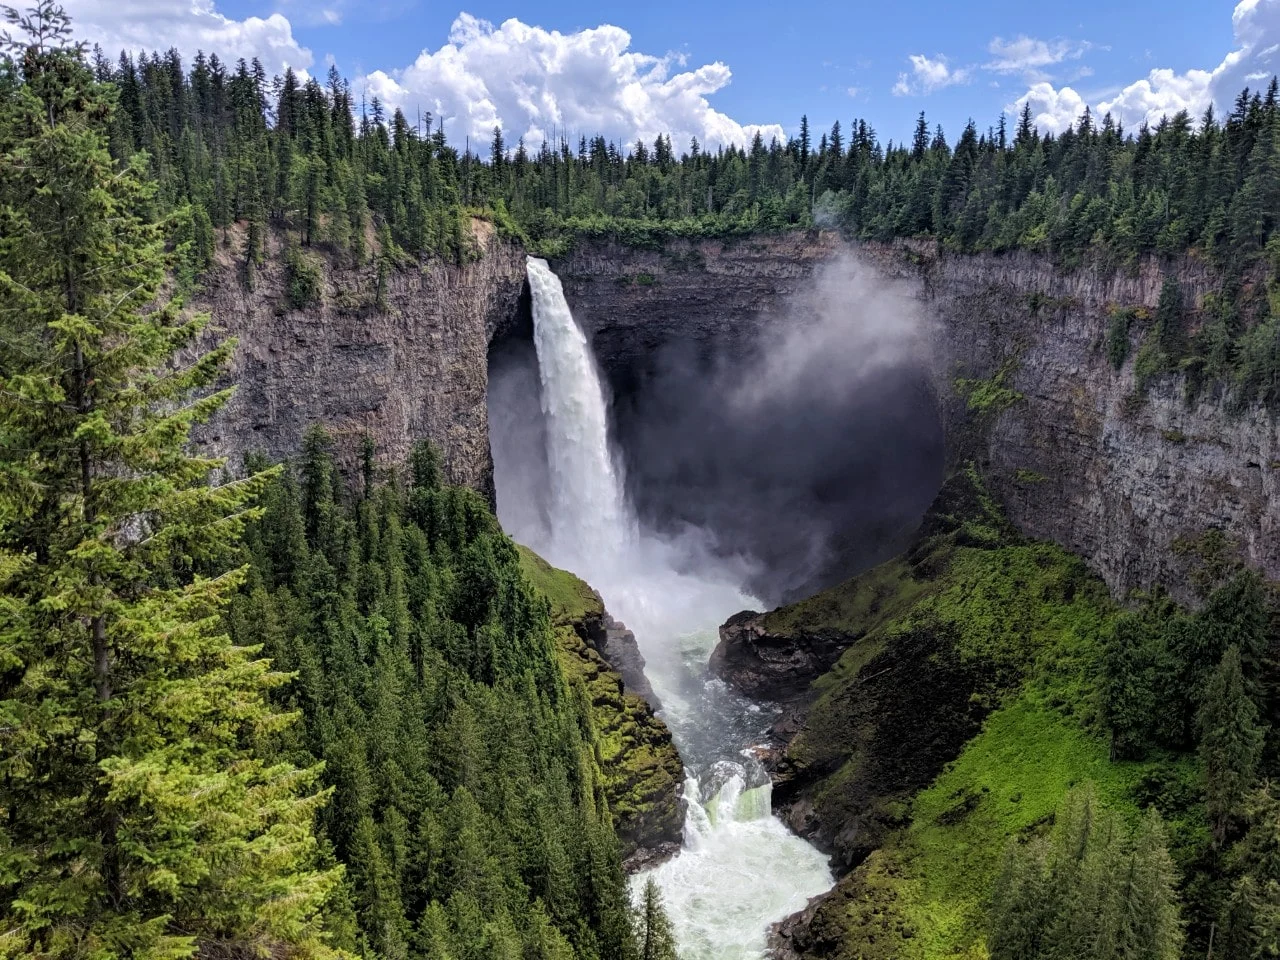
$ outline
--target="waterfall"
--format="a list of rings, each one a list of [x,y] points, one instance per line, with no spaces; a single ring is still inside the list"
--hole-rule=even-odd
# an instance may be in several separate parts
[[[551,484],[552,537],[549,561],[575,569],[595,555],[615,560],[634,537],[619,470],[609,448],[605,394],[586,337],[576,323],[564,296],[561,282],[544,260],[530,257],[527,270],[532,296],[534,334],[541,384],[541,406],[550,428],[547,439]]]
[[[529,257],[528,268],[550,480],[549,529],[509,530],[556,564],[576,572],[600,591],[610,610],[632,628],[648,664],[647,670],[687,769],[684,848],[678,857],[651,871],[663,891],[683,956],[687,960],[751,960],[763,957],[768,926],[800,908],[834,882],[824,856],[792,833],[771,813],[770,778],[747,747],[763,739],[774,714],[706,676],[705,666],[721,621],[755,602],[739,590],[732,570],[688,538],[677,544],[642,530],[625,495],[622,472],[609,443],[608,399],[587,340],[571,313],[559,279],[543,260]],[[500,508],[504,478],[497,476]]]

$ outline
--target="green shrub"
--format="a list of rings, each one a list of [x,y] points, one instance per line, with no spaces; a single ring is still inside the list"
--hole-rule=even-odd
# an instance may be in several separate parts
[[[294,309],[302,309],[322,301],[324,286],[324,274],[322,262],[316,255],[305,252],[295,246],[290,246],[285,253],[285,294],[290,307]]]
[[[1128,357],[1130,349],[1129,335],[1133,312],[1129,310],[1117,310],[1112,311],[1107,331],[1106,348],[1108,357],[1113,367],[1117,370],[1121,369]]]

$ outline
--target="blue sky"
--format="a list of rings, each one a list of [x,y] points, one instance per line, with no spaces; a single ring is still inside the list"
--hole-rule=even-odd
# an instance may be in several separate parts
[[[89,36],[109,47],[178,46],[186,53],[219,48],[223,56],[260,55],[272,70],[286,63],[322,75],[331,60],[361,90],[414,112],[419,107],[447,117],[446,130],[454,139],[501,123],[509,135],[536,140],[554,131],[647,137],[660,129],[713,144],[749,136],[758,125],[767,135],[793,133],[803,112],[817,130],[865,116],[885,139],[907,136],[921,108],[953,138],[970,116],[984,127],[1029,97],[1041,127],[1059,130],[1086,106],[1107,108],[1131,125],[1183,107],[1199,112],[1211,101],[1229,102],[1241,85],[1280,69],[1280,0],[1081,1],[1065,6],[1010,1],[792,4],[754,0],[724,5],[664,0],[628,4],[571,0],[542,4],[392,0],[308,2],[301,0],[63,0]]]

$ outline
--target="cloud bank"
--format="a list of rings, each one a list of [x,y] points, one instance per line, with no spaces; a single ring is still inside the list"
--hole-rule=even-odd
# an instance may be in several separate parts
[[[213,53],[232,63],[238,58],[259,58],[269,73],[282,72],[288,66],[304,71],[314,63],[313,53],[294,38],[290,21],[278,12],[264,18],[253,16],[237,21],[218,12],[212,0],[64,0],[63,5],[72,17],[77,35],[101,46],[112,59],[121,51],[164,51],[174,46],[188,59],[200,50]]]
[[[1109,113],[1130,129],[1145,122],[1154,126],[1162,118],[1186,109],[1196,120],[1211,103],[1221,113],[1228,110],[1242,88],[1263,88],[1280,68],[1280,0],[1241,0],[1233,11],[1233,26],[1236,46],[1214,69],[1192,69],[1181,73],[1162,67],[1096,103],[1088,104],[1098,117]],[[1017,112],[1030,103],[1035,123],[1043,130],[1058,133],[1075,121],[1084,110],[1088,101],[1070,86],[1056,87],[1048,81],[1036,82],[1010,109]]]
[[[650,144],[660,134],[669,133],[677,150],[685,150],[694,136],[708,149],[730,144],[747,145],[758,130],[767,143],[771,137],[786,140],[781,124],[744,125],[713,107],[707,98],[730,84],[730,67],[719,61],[684,71],[684,58],[673,54],[656,56],[631,50],[631,35],[619,26],[605,25],[566,34],[510,19],[497,26],[463,12],[454,22],[447,43],[436,50],[424,50],[410,66],[392,71],[375,70],[361,80],[366,94],[412,114],[418,109],[444,119],[446,134],[459,144],[465,136],[485,144],[500,125],[509,144],[522,136],[534,147],[553,135],[590,136],[598,133],[630,144],[639,138]]]

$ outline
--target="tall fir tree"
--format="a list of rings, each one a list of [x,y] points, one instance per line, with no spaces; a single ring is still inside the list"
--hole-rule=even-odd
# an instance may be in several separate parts
[[[1221,844],[1226,840],[1236,819],[1241,812],[1244,800],[1254,784],[1266,734],[1259,724],[1257,708],[1248,694],[1241,668],[1240,649],[1233,645],[1227,649],[1207,686],[1203,702],[1197,716],[1200,754],[1205,776],[1205,809],[1216,843]]]
[[[165,252],[163,229],[144,218],[154,203],[140,159],[119,169],[106,150],[113,100],[84,66],[61,7],[45,0],[26,15],[5,11],[17,33],[0,68],[0,443],[0,569],[5,597],[0,628],[0,956],[178,959],[217,944],[327,956],[317,914],[340,874],[315,868],[314,813],[325,797],[311,786],[317,772],[267,758],[267,744],[291,718],[270,708],[266,693],[284,680],[249,647],[235,647],[219,627],[222,604],[243,576],[227,564],[264,476],[214,485],[208,479],[220,463],[185,453],[189,430],[225,403],[227,393],[207,391],[231,348],[193,349],[208,317],[188,317],[161,293],[174,259]]]
[[[667,914],[661,891],[651,875],[645,883],[637,910],[636,923],[639,960],[679,960],[671,922]]]

